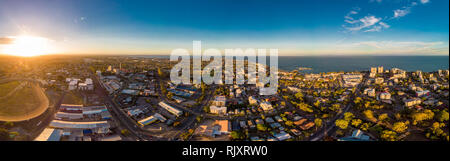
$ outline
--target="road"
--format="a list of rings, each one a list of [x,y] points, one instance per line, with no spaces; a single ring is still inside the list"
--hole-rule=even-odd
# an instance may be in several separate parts
[[[113,101],[105,89],[100,85],[100,81],[98,80],[97,76],[90,74],[93,79],[94,84],[97,88],[96,87],[95,91],[98,95],[103,97],[108,108],[114,118],[119,121],[120,125],[125,128],[131,133],[131,137],[137,140],[148,140],[152,138],[149,136],[142,135],[142,132],[140,128],[136,125],[135,121],[128,117],[128,115],[123,112],[121,108]]]
[[[337,128],[335,124],[335,122],[337,119],[341,119],[344,117],[344,113],[349,111],[348,110],[352,108],[352,103],[349,103],[344,109],[344,110],[332,119],[328,121],[327,120],[326,126],[325,126],[312,135],[309,140],[312,141],[318,141],[322,139],[325,135],[325,134],[330,135],[334,134],[336,132]],[[356,93],[359,93],[360,85],[362,84],[359,84],[356,88],[355,94],[353,94],[352,94],[351,98],[348,98],[353,101]]]
[[[60,99],[54,104],[53,108],[49,108],[50,115],[44,119],[37,125],[36,126],[31,133],[33,137],[34,138],[38,136],[45,128],[47,128],[50,123],[50,122],[54,120],[54,113],[55,113],[60,110],[59,109],[61,105],[63,100],[66,93],[65,90],[61,95]]]

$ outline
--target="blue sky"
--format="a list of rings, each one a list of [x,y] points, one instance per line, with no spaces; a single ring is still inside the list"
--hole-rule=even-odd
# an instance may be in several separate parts
[[[192,40],[201,40],[204,48],[278,48],[281,55],[445,55],[449,55],[449,0],[312,0],[308,1],[280,0],[275,1],[253,0],[199,0],[183,1],[167,0],[163,1],[111,0],[0,0],[0,38],[11,36],[28,34],[48,38],[58,53],[134,54],[169,54],[171,50],[178,48],[192,48]],[[8,44],[0,44],[0,47]]]

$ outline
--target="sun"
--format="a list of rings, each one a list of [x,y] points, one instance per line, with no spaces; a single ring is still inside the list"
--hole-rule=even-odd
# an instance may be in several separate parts
[[[12,55],[16,56],[29,57],[48,54],[50,50],[49,49],[49,43],[48,45],[49,40],[45,38],[41,37],[31,36],[18,36],[16,37],[11,37],[13,40],[13,42],[5,47],[3,51],[5,54]]]

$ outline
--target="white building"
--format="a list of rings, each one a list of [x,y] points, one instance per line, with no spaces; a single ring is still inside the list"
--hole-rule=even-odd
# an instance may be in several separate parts
[[[217,106],[225,106],[226,102],[226,97],[224,96],[216,96],[214,101],[213,102],[214,105]]]
[[[411,98],[413,99],[408,99],[404,101],[406,107],[411,107],[412,106],[421,104],[421,99],[417,98]]]
[[[364,90],[364,94],[366,94],[370,97],[375,97],[376,95],[376,90],[372,88],[367,88]]]
[[[391,98],[391,94],[388,92],[382,92],[381,94],[380,92],[380,97],[379,95],[380,99],[385,100],[390,100]]]
[[[273,109],[272,105],[268,102],[266,101],[265,101],[260,104],[261,108],[265,111],[268,111]]]
[[[376,78],[375,79],[375,83],[378,84],[382,84],[384,81],[384,79],[380,77]]]
[[[252,105],[259,103],[257,102],[259,101],[252,96],[250,96],[249,98],[248,96],[249,104]]]
[[[214,106],[210,106],[210,113],[217,114],[226,114],[227,112],[227,107],[223,106],[222,107]]]
[[[71,80],[69,83],[68,89],[71,90],[76,90],[77,88],[78,81],[76,80]]]

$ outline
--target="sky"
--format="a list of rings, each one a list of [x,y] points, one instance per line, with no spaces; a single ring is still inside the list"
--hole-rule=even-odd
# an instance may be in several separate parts
[[[52,49],[51,54],[131,54],[166,55],[176,48],[192,49],[192,40],[202,41],[202,49],[217,48],[221,50],[231,48],[252,48],[279,49],[279,55],[436,55],[449,55],[449,0],[443,0],[275,0],[185,0],[144,1],[132,0],[0,0],[0,51],[12,43],[9,38],[20,35],[30,35],[46,38]]]

